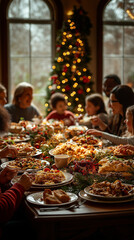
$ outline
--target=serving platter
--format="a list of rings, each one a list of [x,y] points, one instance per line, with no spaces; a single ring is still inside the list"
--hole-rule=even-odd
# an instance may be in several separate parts
[[[31,170],[31,169],[35,171],[39,171],[39,170],[43,169],[43,166],[40,168],[36,168],[35,164],[37,163],[34,163],[33,168],[28,167],[24,169],[23,169],[20,167],[14,165],[14,166],[11,164],[15,163],[15,160],[12,161],[8,161],[1,164],[1,168],[3,169],[8,166],[13,169],[17,169],[19,173],[23,173],[24,172],[28,169]],[[46,167],[50,166],[50,163],[48,161],[44,160],[37,159],[33,159],[33,162],[35,160],[40,161],[42,165],[44,165],[44,167]],[[24,161],[23,160],[23,158],[20,158],[20,162]]]
[[[95,198],[93,198],[85,193],[84,190],[81,190],[79,193],[79,195],[81,198],[90,202],[97,203],[112,204],[116,204],[125,203],[129,202],[134,201],[134,196],[130,198],[126,199],[118,200],[120,199],[116,200],[110,200],[108,201],[104,199],[100,199],[93,197]]]
[[[59,183],[51,184],[52,185],[48,184],[50,185],[42,184],[36,184],[33,179],[32,186],[30,187],[35,188],[44,188],[42,189],[47,188],[55,188],[63,186],[69,184],[73,181],[73,175],[69,173],[64,172],[65,180]],[[16,176],[11,180],[11,184],[14,184],[18,182],[20,178],[20,176]]]
[[[84,191],[87,195],[87,196],[97,199],[107,201],[121,201],[132,198],[134,197],[134,187],[133,190],[132,194],[121,196],[104,196],[96,194],[91,193],[90,190],[90,186],[89,186],[85,188]],[[132,186],[134,185],[129,185]],[[126,185],[128,185],[127,183]]]
[[[46,204],[43,200],[43,190],[42,192],[38,192],[31,194],[26,197],[26,200],[30,203],[44,207],[60,207],[64,206],[69,205],[77,201],[78,200],[78,196],[76,194],[72,193],[66,192],[69,196],[70,197],[70,201],[66,202],[67,203],[55,204]]]

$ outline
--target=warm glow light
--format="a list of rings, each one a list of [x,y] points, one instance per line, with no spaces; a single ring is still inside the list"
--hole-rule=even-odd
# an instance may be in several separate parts
[[[68,106],[71,106],[71,102],[68,102]]]
[[[68,17],[69,16],[73,15],[73,11],[71,10],[70,9],[67,13]],[[69,21],[68,19],[68,22],[71,22],[71,20]]]
[[[69,67],[71,65],[68,63],[67,62],[66,67]]]
[[[66,35],[68,33],[64,32],[63,31],[63,35]]]
[[[48,107],[48,103],[45,103],[45,107]]]
[[[62,45],[65,45],[65,42],[62,42]]]
[[[86,72],[88,70],[85,68],[83,68],[83,71]]]
[[[65,84],[67,82],[64,80],[62,80],[62,83]]]
[[[65,96],[66,101],[68,98],[68,96]]]
[[[78,107],[81,108],[82,106],[83,105],[79,104]]]
[[[92,89],[88,88],[87,87],[86,92],[90,92],[90,90]]]
[[[76,78],[73,78],[73,81],[76,81]]]
[[[56,69],[56,66],[54,65],[53,64],[52,69]]]
[[[57,85],[57,89],[60,89],[62,87],[58,86]]]
[[[79,98],[75,98],[76,101],[79,101]]]
[[[80,76],[81,74],[81,72],[76,73]]]
[[[72,45],[69,45],[69,49],[73,48],[72,47]]]
[[[62,92],[65,92],[65,89],[63,87]]]
[[[67,74],[64,72],[62,72],[62,75],[65,76]]]
[[[128,8],[126,11],[126,12],[130,18],[134,20],[134,16]]]
[[[80,57],[79,59],[78,57],[77,62],[80,63],[81,61]]]
[[[48,86],[49,89],[53,89],[52,88],[51,84],[50,86]]]

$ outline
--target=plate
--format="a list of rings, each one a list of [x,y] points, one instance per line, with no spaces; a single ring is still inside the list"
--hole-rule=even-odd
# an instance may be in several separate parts
[[[109,196],[111,197],[105,196],[103,196],[95,194],[89,192],[90,186],[89,186],[85,188],[84,191],[88,196],[94,198],[106,201],[112,201],[110,200],[115,201],[120,201],[134,197],[134,193],[129,195],[122,196],[116,197],[112,196],[114,197]]]
[[[67,128],[70,130],[79,131],[85,131],[85,133],[88,129],[88,127],[86,126],[79,126],[73,125]]]
[[[58,204],[47,204],[42,200],[41,199],[43,196],[43,192],[38,192],[31,194],[26,197],[27,201],[30,203],[45,207],[45,206],[47,207],[51,207],[49,208],[54,207],[58,207],[68,205],[73,203],[78,200],[78,196],[76,194],[67,192],[67,193],[70,197],[71,198],[69,202]]]
[[[93,198],[85,193],[84,190],[82,190],[79,192],[79,196],[83,199],[91,202],[98,203],[104,203],[111,204],[120,203],[118,204],[123,203],[134,201],[134,197],[127,199],[119,200],[109,201],[102,199],[104,200],[101,199]]]
[[[58,183],[51,185],[38,184],[32,183],[32,186],[30,187],[35,188],[44,188],[42,189],[47,188],[51,188],[63,186],[68,184],[72,182],[73,178],[73,175],[69,173],[64,173],[66,179],[60,183]],[[15,177],[11,180],[12,185],[13,184],[17,183],[20,178],[20,176],[17,176]]]
[[[37,150],[35,154],[31,155],[33,154],[26,154],[28,155],[23,154],[23,151],[22,153],[18,153],[17,156],[18,157],[36,157],[41,155],[42,153],[42,151],[41,150]]]
[[[14,162],[14,160],[12,161],[8,161],[1,164],[1,168],[3,169],[7,166],[9,165],[7,164]],[[15,167],[11,166],[12,169],[18,169],[18,172],[21,173],[25,172],[27,169],[24,170],[23,170],[20,168],[16,166]],[[49,162],[45,160],[41,160],[42,163],[44,162],[47,164],[43,167],[47,167],[51,165],[50,164]],[[27,168],[30,169],[31,169],[35,171],[41,170],[43,168],[37,169],[31,168]],[[41,159],[34,159],[36,160],[40,160]],[[10,168],[10,165],[9,166]]]
[[[52,156],[54,156],[53,151],[55,149],[51,149],[50,151],[49,149],[49,154]]]

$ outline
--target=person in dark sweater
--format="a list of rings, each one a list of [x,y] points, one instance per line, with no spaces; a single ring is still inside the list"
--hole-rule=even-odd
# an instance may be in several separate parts
[[[8,189],[7,190],[8,185],[11,180],[17,173],[17,171],[9,167],[5,167],[0,173],[0,239],[1,237],[2,231],[2,227],[12,218],[15,212],[18,208],[21,202],[24,195],[24,192],[30,188],[31,186],[31,180],[28,174],[26,173],[23,174],[20,178],[20,180],[11,187]],[[7,131],[9,124],[9,119],[7,111],[1,106],[0,107],[0,135]],[[7,150],[6,153],[8,152]],[[6,191],[4,190],[7,189]]]
[[[7,111],[8,111],[11,116],[11,121],[14,122],[18,123],[22,117],[24,120],[31,121],[33,117],[37,116],[41,115],[40,114],[36,107],[32,105],[31,104],[33,96],[33,89],[32,85],[26,82],[21,82],[21,83],[17,85],[15,90],[12,104],[7,104],[4,106]]]

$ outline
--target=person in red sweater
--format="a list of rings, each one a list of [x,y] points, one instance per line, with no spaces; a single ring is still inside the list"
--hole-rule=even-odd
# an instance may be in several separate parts
[[[61,120],[63,121],[65,126],[68,126],[75,125],[75,119],[74,114],[70,111],[65,110],[67,109],[67,103],[65,98],[63,94],[61,93],[54,93],[51,97],[50,101],[52,109],[54,110],[50,113],[48,115],[46,118],[46,120],[48,120],[52,119],[60,121]]]
[[[5,189],[13,177],[16,175],[17,171],[9,167],[5,167],[0,173],[0,237],[1,239],[2,228],[4,225],[6,223],[12,218],[15,212],[19,206],[23,197],[25,191],[29,189],[31,186],[31,180],[28,174],[26,173],[23,174],[20,178],[20,180],[7,190],[5,192]],[[6,110],[4,108],[0,106],[0,135],[5,131],[7,131],[7,126],[9,126],[9,122],[8,122],[10,118],[8,118],[7,114],[8,114]]]

